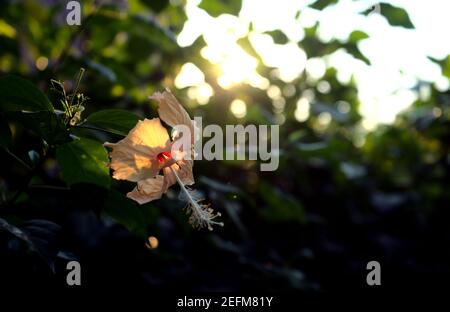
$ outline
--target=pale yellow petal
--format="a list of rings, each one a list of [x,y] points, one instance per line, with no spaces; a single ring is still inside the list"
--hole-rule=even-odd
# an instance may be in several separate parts
[[[143,121],[139,121],[135,127],[131,130],[127,137],[130,139],[133,144],[138,145],[144,145],[151,148],[161,148],[165,149],[170,142],[170,139],[166,128],[163,127],[161,123],[159,118],[155,118],[151,119],[144,119]]]
[[[169,125],[173,127],[180,125],[186,126],[190,129],[191,135],[191,146],[194,142],[194,123],[187,112],[171,92],[168,89],[162,93],[158,92],[149,97],[159,102],[158,113],[161,119]],[[164,188],[165,190],[177,182],[172,170],[176,171],[183,184],[188,185],[194,184],[193,171],[192,173],[193,165],[193,153],[191,153],[191,159],[181,159],[186,152],[181,150],[171,150],[172,155],[177,161],[177,163],[163,169],[164,177]]]
[[[155,176],[158,172],[159,168],[157,160],[148,156],[149,152],[145,146],[134,146],[125,142],[120,142],[116,144],[104,144],[108,147],[112,147],[112,152],[110,153],[111,161],[109,166],[113,171],[113,178],[119,180],[126,180],[136,182],[146,178]]]
[[[132,191],[127,194],[127,197],[134,200],[140,204],[144,204],[149,202],[160,198],[164,192],[163,187],[164,179],[162,175],[158,175],[153,178],[148,179],[139,181],[137,185]]]
[[[172,127],[179,125],[184,125],[190,128],[191,134],[191,139],[192,145],[194,142],[194,124],[186,110],[184,108],[170,91],[171,90],[166,89],[163,93],[158,92],[154,93],[150,98],[155,100],[159,102],[158,113],[161,119],[165,122]]]
[[[193,169],[192,171],[193,164],[193,160],[181,160],[169,167],[163,168],[164,182],[163,189],[166,190],[170,187],[177,182],[176,178],[172,170],[174,170],[177,174],[184,185],[191,185],[195,183],[193,175]]]
[[[110,155],[111,160],[110,167],[113,171],[113,178],[120,180],[127,180],[135,182],[145,179],[153,177],[158,173],[160,168],[156,156],[161,152],[170,150],[170,140],[166,129],[161,124],[159,118],[154,119],[139,121],[137,125],[133,128],[125,138],[116,143],[110,143],[106,142],[104,146],[112,148]]]

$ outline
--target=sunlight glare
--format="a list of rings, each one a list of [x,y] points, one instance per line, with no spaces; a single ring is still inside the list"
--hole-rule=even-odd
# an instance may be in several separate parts
[[[214,95],[214,91],[210,85],[205,82],[205,77],[202,71],[196,66],[192,63],[187,62],[183,65],[175,79],[175,86],[179,89],[189,87],[187,94],[189,98],[201,105],[204,105],[209,103],[210,98]]]
[[[307,120],[308,120],[310,113],[310,104],[309,100],[303,97],[297,101],[295,113],[295,117],[298,122],[304,122]]]
[[[244,118],[247,112],[246,103],[242,100],[238,99],[234,99],[236,100],[233,100],[230,106],[230,109],[234,116],[238,118]]]
[[[212,87],[208,84],[206,83],[202,83],[202,84],[195,86],[190,87],[188,90],[188,97],[196,102],[201,105],[205,105],[209,103],[210,98],[214,95],[214,91]]]
[[[297,44],[291,42],[282,45],[274,43],[272,37],[266,34],[250,33],[249,36],[249,40],[260,55],[264,64],[269,67],[275,67],[278,77],[285,82],[288,83],[298,78],[305,68],[307,58],[305,52],[299,48]]]
[[[229,89],[238,84],[245,83],[257,88],[265,90],[270,87],[269,79],[279,79],[288,84],[297,79],[305,70],[307,74],[307,82],[312,84],[322,79],[328,68],[335,68],[337,73],[336,77],[341,84],[354,84],[358,91],[359,110],[365,120],[364,129],[374,129],[379,123],[393,123],[397,114],[419,97],[419,92],[408,92],[419,81],[432,82],[437,89],[444,92],[450,88],[450,82],[448,78],[443,77],[439,67],[426,57],[429,55],[439,60],[445,57],[450,49],[450,41],[444,39],[450,22],[445,15],[449,5],[439,0],[431,0],[419,3],[403,0],[392,0],[393,5],[405,6],[416,29],[405,29],[401,27],[391,27],[383,16],[376,14],[365,16],[359,13],[368,6],[364,1],[343,0],[320,11],[307,7],[311,1],[280,0],[275,2],[252,0],[243,0],[239,17],[226,14],[214,18],[198,7],[201,0],[187,0],[186,11],[188,19],[177,39],[181,47],[189,46],[201,35],[205,41],[207,46],[201,50],[201,56],[216,66],[218,84],[225,89]],[[319,23],[317,31],[320,40],[347,40],[351,32],[357,29],[369,34],[369,38],[360,41],[357,46],[370,61],[371,66],[354,57],[342,48],[327,56],[307,59],[306,53],[297,45],[304,37],[304,28],[312,27]],[[271,67],[270,77],[263,77],[257,72],[258,60],[239,45],[236,41],[246,36],[266,67]],[[271,36],[264,32],[279,29],[288,37],[287,44],[276,44]],[[309,115],[309,105],[307,114],[305,100],[299,101],[295,115],[298,120],[306,120]],[[330,92],[329,84],[323,82],[317,90],[323,93]],[[287,89],[287,97],[296,91]],[[207,94],[208,87],[204,87],[202,93]],[[437,17],[430,22],[429,16]],[[308,104],[314,100],[308,98]]]
[[[178,89],[182,89],[191,86],[196,86],[202,84],[204,81],[205,77],[202,71],[196,66],[192,63],[188,62],[189,63],[186,63],[182,66],[180,71],[175,79],[175,85]]]

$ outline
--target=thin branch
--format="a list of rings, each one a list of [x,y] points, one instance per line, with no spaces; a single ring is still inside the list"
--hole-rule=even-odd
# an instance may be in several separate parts
[[[32,168],[25,162],[20,158],[13,153],[7,148],[4,148],[5,151],[17,161],[26,168],[27,168],[27,170],[31,171],[34,169]]]
[[[80,84],[85,70],[84,68],[81,68],[77,77],[76,85],[73,92],[71,96],[71,100],[70,107],[74,106],[73,105],[73,103],[75,96],[76,96],[79,89]],[[77,110],[79,109],[80,103],[78,103]],[[72,113],[71,111],[70,113]],[[72,115],[71,117],[73,117]]]
[[[56,186],[50,185],[41,185],[33,184],[28,186],[29,188],[38,189],[59,190],[57,191],[68,191],[71,189],[67,187]]]
[[[72,127],[76,128],[87,129],[91,130],[104,132],[110,134],[117,135],[123,137],[124,137],[127,136],[122,133],[116,131],[104,129],[102,128],[98,128],[93,126],[85,125],[76,125]]]

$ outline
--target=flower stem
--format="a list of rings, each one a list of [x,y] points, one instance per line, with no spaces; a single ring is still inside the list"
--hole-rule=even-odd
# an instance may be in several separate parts
[[[188,201],[188,206],[191,208],[192,214],[191,214],[193,226],[197,225],[199,227],[207,226],[209,230],[212,230],[212,224],[223,226],[224,224],[221,222],[217,222],[213,220],[216,217],[221,215],[218,213],[213,215],[212,209],[207,206],[198,204],[198,200],[194,199],[189,191],[181,180],[176,171],[171,167],[169,167],[175,177],[177,181],[180,186],[181,190],[185,195]]]

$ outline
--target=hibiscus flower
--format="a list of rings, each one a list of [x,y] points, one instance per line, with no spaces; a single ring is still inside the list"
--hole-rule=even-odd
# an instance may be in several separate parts
[[[163,121],[170,126],[175,128],[180,126],[187,130],[187,140],[190,146],[186,148],[184,144],[179,144],[186,132],[171,139],[165,127],[163,127],[159,118],[147,119],[138,122],[125,138],[115,143],[105,142],[104,146],[113,149],[109,155],[111,160],[108,166],[113,170],[113,179],[137,182],[136,187],[126,195],[140,204],[144,204],[160,198],[172,186],[178,182],[180,189],[180,199],[187,202],[186,211],[190,216],[189,220],[195,229],[205,227],[211,230],[214,224],[223,226],[222,222],[214,221],[221,213],[214,213],[211,207],[207,204],[202,204],[203,198],[195,191],[187,187],[194,184],[193,169],[194,123],[187,112],[170,91],[166,90],[162,93],[156,92],[149,98],[158,101],[158,114]]]

